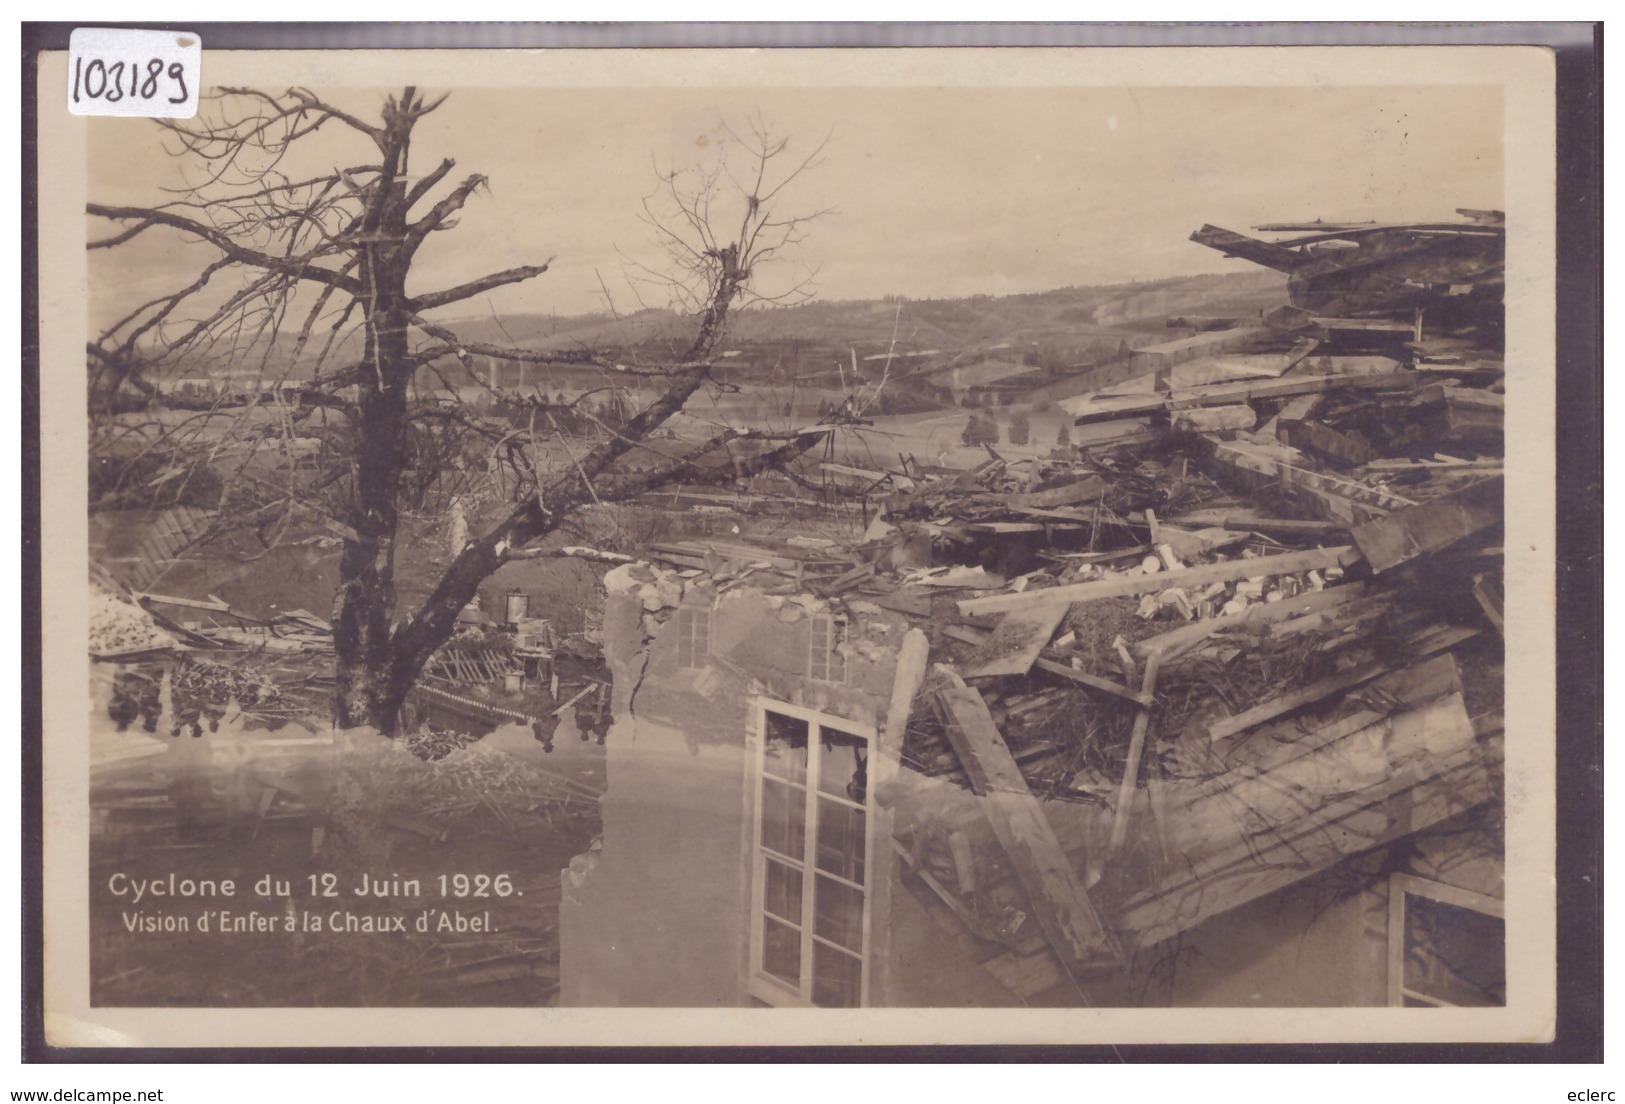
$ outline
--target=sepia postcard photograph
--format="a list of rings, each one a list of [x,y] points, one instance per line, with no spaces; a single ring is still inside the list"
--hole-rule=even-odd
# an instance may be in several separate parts
[[[43,596],[44,1034],[53,1047],[994,1043],[1541,1042],[1556,1023],[1555,78],[1551,51],[1530,47],[291,51],[213,49],[204,33],[199,70],[40,54],[37,83]],[[85,115],[123,84],[129,100],[174,99],[190,116]]]

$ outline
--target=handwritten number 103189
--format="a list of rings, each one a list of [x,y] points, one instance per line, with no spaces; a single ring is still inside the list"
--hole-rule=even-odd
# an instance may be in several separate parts
[[[184,103],[188,97],[184,68],[180,62],[172,62],[166,68],[162,59],[152,58],[143,64],[137,61],[116,61],[108,63],[99,58],[86,59],[76,58],[74,68],[73,101],[78,104],[82,98],[113,103],[126,99],[152,100],[162,96],[171,104]]]

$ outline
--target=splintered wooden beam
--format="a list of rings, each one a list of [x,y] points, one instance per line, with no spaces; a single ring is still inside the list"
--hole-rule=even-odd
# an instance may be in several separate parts
[[[1388,672],[1389,665],[1379,661],[1310,683],[1288,694],[1269,700],[1233,716],[1219,719],[1207,724],[1207,734],[1216,741],[1235,735],[1342,691],[1358,686]],[[1381,686],[1382,695],[1390,699],[1403,701],[1417,699],[1427,687],[1432,695],[1461,690],[1459,670],[1453,657],[1447,653],[1411,667],[1393,672]]]
[[[222,600],[204,600],[147,593],[135,593],[136,599],[141,602],[153,602],[168,605],[199,609],[214,612],[230,612],[231,606]]]
[[[1273,518],[1250,510],[1224,509],[1215,508],[1193,511],[1167,520],[1175,524],[1217,527],[1232,530],[1314,535],[1346,530],[1346,526],[1330,521]]]
[[[968,687],[952,686],[938,692],[949,723],[944,727],[970,779],[983,794],[982,807],[1026,894],[1042,931],[1068,973],[1076,980],[1106,957],[1121,959],[1115,940],[1095,910],[1042,809],[998,731],[980,693]]]
[[[1154,699],[1118,682],[1077,670],[1066,664],[1048,658],[1040,657],[1035,664],[1039,669],[1077,683],[1118,697],[1144,707],[1154,704]]]
[[[1341,557],[1350,550],[1349,546],[1336,546],[1258,557],[1244,558],[1153,574],[1127,574],[1090,582],[964,600],[957,603],[961,615],[993,613],[1051,604],[1065,605],[1102,598],[1131,596],[1178,587],[1205,586],[1212,583],[1293,573],[1339,566]]]
[[[1150,705],[1142,705],[1134,720],[1124,774],[1119,789],[1111,827],[1109,854],[1114,855],[1120,850],[1126,838],[1128,821],[1137,785],[1140,764],[1144,749],[1151,715]],[[1148,698],[1153,696],[1162,658],[1161,651],[1152,651],[1146,661],[1141,691]]]
[[[1210,224],[1206,224],[1191,234],[1190,240],[1218,251],[1229,257],[1238,257],[1283,272],[1291,272],[1314,263],[1314,257],[1267,240],[1255,238]]]
[[[1239,734],[1260,724],[1368,681],[1386,672],[1389,668],[1387,664],[1377,660],[1346,672],[1314,681],[1288,694],[1266,701],[1235,715],[1208,722],[1205,727],[1208,739],[1218,741]]]
[[[1355,527],[1350,531],[1353,541],[1375,571],[1389,570],[1418,556],[1436,552],[1504,520],[1504,479],[1498,475],[1435,499],[1395,511],[1387,516]]]

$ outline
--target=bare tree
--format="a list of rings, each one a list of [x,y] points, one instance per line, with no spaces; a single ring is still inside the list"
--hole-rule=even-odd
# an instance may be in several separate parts
[[[644,445],[706,383],[731,311],[750,299],[757,270],[800,240],[810,216],[786,216],[776,201],[813,158],[786,167],[789,143],[757,134],[748,174],[726,166],[702,189],[685,188],[676,172],[661,178],[673,210],[655,223],[695,295],[688,340],[657,364],[583,348],[559,350],[465,340],[435,318],[437,311],[546,273],[550,261],[511,268],[436,291],[407,291],[418,251],[430,235],[454,228],[459,210],[487,184],[478,173],[451,184],[452,159],[416,175],[410,164],[413,127],[444,102],[409,87],[386,100],[375,123],[307,90],[219,89],[197,121],[165,122],[173,153],[200,175],[173,200],[145,208],[88,204],[88,214],[122,228],[88,243],[92,251],[115,247],[147,232],[169,231],[212,248],[216,255],[184,285],[135,309],[88,346],[98,439],[120,463],[115,497],[206,487],[220,507],[212,535],[247,529],[267,543],[318,524],[340,537],[339,590],[334,599],[338,723],[395,732],[399,708],[428,658],[445,642],[482,580],[591,505],[622,501],[674,482],[720,483],[783,465],[823,439],[829,427],[753,430],[728,427],[680,447]],[[395,561],[403,520],[497,475],[502,507],[443,571],[419,609],[397,611]],[[585,394],[570,401],[477,379],[475,358],[585,366],[602,373],[606,391],[630,378],[657,389],[652,402],[573,444],[562,429],[566,417],[580,425]],[[280,168],[301,141],[324,128],[347,128],[366,152],[354,165],[304,176]],[[459,364],[506,414],[496,418],[461,400],[447,373]],[[737,185],[738,218],[724,227],[713,214],[727,183]],[[203,371],[212,383],[201,395],[163,382],[185,371]]]
[[[665,292],[670,306],[683,313],[700,313],[715,300],[728,267],[718,261],[732,249],[745,261],[749,279],[734,291],[739,305],[792,304],[811,297],[815,272],[800,266],[794,248],[804,240],[812,222],[832,209],[791,214],[774,205],[781,192],[820,161],[829,137],[803,155],[792,149],[790,137],[775,137],[760,118],[739,129],[723,123],[721,140],[710,145],[713,155],[707,163],[657,169],[658,186],[643,199],[642,219],[666,253],[667,263],[662,269],[631,261],[634,277]],[[770,175],[778,159],[798,155],[797,164],[778,175]],[[766,270],[779,267],[776,280]]]

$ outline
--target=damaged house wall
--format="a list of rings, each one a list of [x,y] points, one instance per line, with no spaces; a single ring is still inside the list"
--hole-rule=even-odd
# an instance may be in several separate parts
[[[1096,970],[1075,985],[1060,968],[979,795],[961,782],[920,772],[899,747],[904,722],[933,697],[934,674],[917,698],[898,653],[925,669],[925,635],[867,602],[852,601],[845,682],[810,678],[812,620],[836,609],[811,595],[772,594],[636,564],[610,574],[603,646],[616,683],[602,846],[579,857],[566,874],[561,936],[564,1003],[578,1005],[725,1006],[749,1004],[755,778],[753,701],[782,702],[877,729],[869,885],[874,899],[868,1004],[923,1007],[1031,1005],[1371,1005],[1383,1000],[1388,872],[1417,869],[1414,831],[1441,824],[1441,842],[1458,835],[1448,821],[1494,795],[1494,772],[1461,705],[1459,676],[1449,656],[1424,664],[1415,675],[1379,683],[1371,698],[1402,709],[1387,719],[1373,712],[1307,741],[1294,721],[1265,726],[1256,742],[1280,750],[1205,785],[1166,781],[1135,794],[1134,833],[1104,871],[1113,816],[1106,805],[1046,800],[1041,815],[1070,860],[1082,871],[1127,953],[1119,968]],[[1472,882],[1498,897],[1499,863],[1487,854]],[[952,873],[945,888],[931,877],[943,858]],[[1436,844],[1459,865],[1461,848]],[[1435,781],[1448,769],[1460,777],[1448,786]]]
[[[815,621],[840,613],[812,596],[770,594],[638,564],[616,569],[605,579],[604,654],[614,678],[614,727],[609,736],[603,842],[565,870],[561,920],[562,1004],[715,1007],[745,1004],[750,940],[755,762],[759,749],[752,706],[759,701],[784,703],[875,730],[873,788],[885,785],[880,763],[895,762],[887,728],[898,655],[908,629],[898,618],[871,606],[845,616],[846,640],[833,643],[841,677],[822,665],[813,679]],[[889,863],[889,827],[881,814],[868,825],[870,862]],[[884,940],[886,893],[880,890],[869,901],[875,939]],[[879,973],[870,975],[871,993],[886,987]]]

